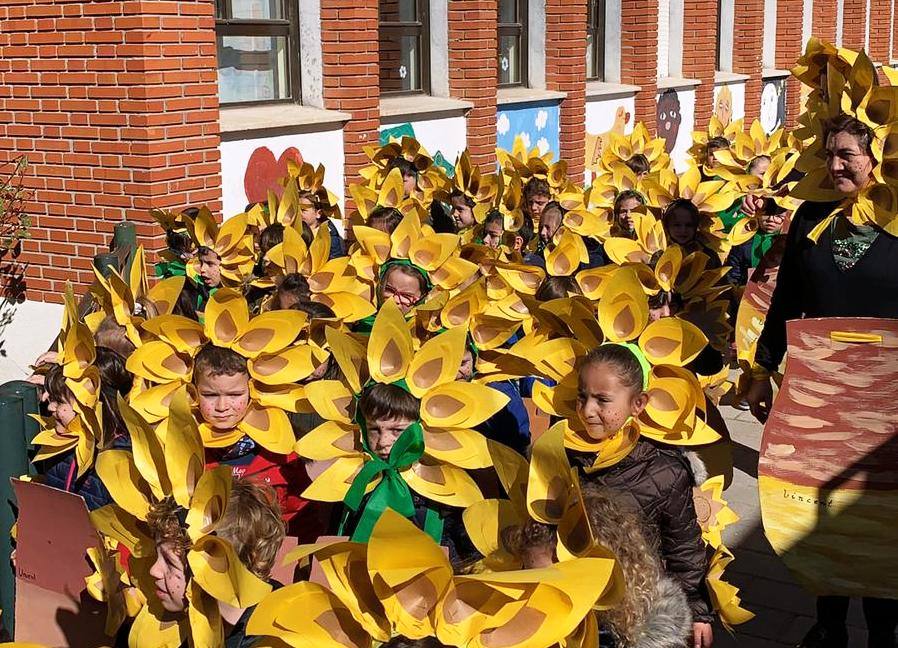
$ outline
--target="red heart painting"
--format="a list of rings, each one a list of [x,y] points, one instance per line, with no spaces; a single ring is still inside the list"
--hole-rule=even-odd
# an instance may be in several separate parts
[[[301,153],[294,147],[287,148],[277,159],[268,147],[262,146],[254,150],[247,164],[244,179],[245,194],[249,203],[267,202],[268,190],[274,190],[280,198],[284,188],[277,181],[288,174],[287,163],[292,160],[301,165],[303,159]]]

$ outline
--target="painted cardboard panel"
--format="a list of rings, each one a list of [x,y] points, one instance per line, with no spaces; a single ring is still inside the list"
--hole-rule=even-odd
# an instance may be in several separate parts
[[[687,167],[688,151],[692,144],[692,133],[694,126],[695,90],[691,89],[680,89],[668,88],[659,93],[656,99],[657,123],[657,133],[666,141],[666,150],[670,155],[677,171],[682,172]]]
[[[631,132],[634,126],[635,96],[600,101],[586,102],[585,124],[586,136],[585,146],[586,150],[585,155],[586,172],[584,182],[590,184],[593,176],[591,169],[600,158],[610,132],[626,134]]]
[[[455,163],[466,146],[466,121],[464,117],[459,116],[440,119],[422,120],[397,124],[382,124],[380,128],[380,140],[382,145],[393,139],[400,139],[404,136],[415,137],[433,158],[435,162],[452,174],[454,170]]]
[[[714,106],[713,113],[724,126],[728,125],[732,122],[744,117],[745,91],[745,86],[744,82],[736,82],[732,83],[719,84],[714,87]]]
[[[867,318],[798,319],[787,323],[788,356],[785,377],[762,436],[758,474],[762,517],[766,537],[799,582],[813,593],[898,598],[898,525],[894,524],[898,513],[898,432],[898,406],[894,386],[898,380],[898,320]]]
[[[785,94],[786,90],[785,78],[764,80],[762,89],[760,111],[760,122],[766,134],[770,134],[782,126],[785,122],[786,100]]]
[[[247,184],[251,184],[258,193],[267,185],[276,186],[275,180],[286,172],[287,158],[300,159],[315,165],[322,164],[326,167],[325,186],[338,197],[342,206],[343,197],[344,171],[343,137],[342,128],[328,131],[272,136],[265,136],[222,142],[220,146],[222,171],[223,212],[226,218],[243,211],[247,203],[253,200],[247,196]]]
[[[504,107],[500,106],[497,115],[497,147],[511,151],[516,138],[520,137],[528,148],[538,147],[541,153],[552,152],[556,161],[560,156],[560,111],[558,102],[535,102]]]

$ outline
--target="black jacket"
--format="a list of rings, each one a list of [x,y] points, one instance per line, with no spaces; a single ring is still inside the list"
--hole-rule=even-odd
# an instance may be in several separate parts
[[[708,556],[702,539],[693,501],[694,477],[688,461],[679,449],[657,445],[643,438],[639,440],[631,453],[617,464],[590,474],[581,473],[582,480],[611,488],[620,493],[642,512],[648,530],[657,546],[666,571],[682,588],[687,597],[694,621],[710,622],[713,618],[705,581],[708,565]],[[584,469],[594,461],[594,454],[569,452],[572,464]]]
[[[778,369],[786,350],[786,321],[806,317],[873,317],[898,318],[898,238],[881,231],[864,255],[847,271],[840,270],[833,257],[831,228],[827,227],[814,244],[807,236],[838,204],[805,202],[796,212],[788,231],[785,250],[764,328],[757,345],[756,362],[772,371]]]

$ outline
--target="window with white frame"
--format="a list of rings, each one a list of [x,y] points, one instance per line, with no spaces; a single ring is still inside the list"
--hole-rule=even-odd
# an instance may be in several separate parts
[[[605,20],[606,0],[589,0],[587,20],[586,61],[586,80],[601,81],[605,80]]]

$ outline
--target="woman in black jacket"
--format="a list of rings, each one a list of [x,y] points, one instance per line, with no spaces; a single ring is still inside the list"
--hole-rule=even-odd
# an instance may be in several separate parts
[[[816,242],[807,236],[830,215],[839,203],[806,202],[796,212],[789,230],[783,259],[764,328],[758,342],[752,383],[747,396],[752,413],[763,423],[768,418],[773,396],[770,373],[778,369],[786,350],[786,322],[791,319],[830,317],[875,317],[898,318],[898,238],[874,225],[856,226],[842,212],[824,226]],[[872,170],[876,162],[871,149],[874,134],[865,124],[847,115],[840,115],[826,125],[825,136],[828,172],[835,188],[850,198],[872,182]],[[800,645],[806,648],[839,648],[847,646],[846,618],[848,607],[847,597],[818,597],[817,610],[818,621]],[[890,648],[895,646],[895,629],[898,622],[898,601],[882,599],[864,599],[864,609],[869,631],[869,647]]]

